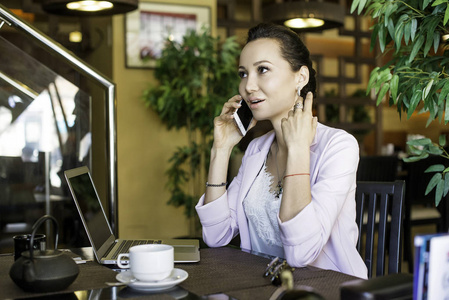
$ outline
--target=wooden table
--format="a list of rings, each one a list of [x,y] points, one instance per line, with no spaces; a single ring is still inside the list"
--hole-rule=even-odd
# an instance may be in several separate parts
[[[9,276],[9,269],[13,262],[13,256],[0,256],[0,299],[12,299],[40,297],[55,299],[155,299],[205,299],[198,297],[216,293],[224,293],[239,300],[252,299],[268,299],[277,288],[263,274],[270,260],[269,258],[252,254],[230,247],[214,248],[201,249],[201,262],[191,264],[176,264],[175,267],[188,271],[189,277],[177,287],[163,292],[155,293],[137,291],[127,287],[109,287],[105,282],[115,281],[116,272],[94,262],[89,262],[80,265],[80,272],[75,282],[65,290],[51,294],[28,293],[23,291],[13,283]],[[341,283],[352,280],[357,278],[334,271],[320,269],[313,267],[298,268],[293,272],[295,285],[303,285],[312,287],[326,299],[340,299],[339,287]]]

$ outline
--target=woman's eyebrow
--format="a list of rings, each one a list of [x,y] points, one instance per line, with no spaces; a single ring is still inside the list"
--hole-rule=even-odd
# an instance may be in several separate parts
[[[260,60],[262,61],[258,61],[254,63],[253,62],[253,66],[255,66],[265,63],[270,63],[271,65],[271,62],[267,60]],[[239,69],[246,69],[245,67],[241,66],[239,66]]]
[[[253,64],[253,66],[254,66],[264,63],[272,63],[270,61],[266,60],[260,60],[262,61],[258,61]]]

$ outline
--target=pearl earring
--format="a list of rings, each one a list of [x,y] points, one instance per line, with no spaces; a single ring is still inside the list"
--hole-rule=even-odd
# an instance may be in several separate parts
[[[301,89],[299,86],[297,89],[297,93],[298,97],[301,97]]]

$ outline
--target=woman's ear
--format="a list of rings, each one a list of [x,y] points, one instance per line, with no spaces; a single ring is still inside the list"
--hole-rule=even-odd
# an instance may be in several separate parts
[[[309,81],[309,70],[307,66],[302,66],[296,73],[296,78],[297,88],[302,89]]]

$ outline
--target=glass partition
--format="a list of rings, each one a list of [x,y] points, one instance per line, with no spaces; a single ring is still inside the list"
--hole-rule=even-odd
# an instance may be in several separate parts
[[[63,171],[86,164],[92,171],[92,144],[102,139],[95,139],[92,134],[92,109],[93,101],[100,101],[106,103],[104,108],[106,124],[99,134],[106,136],[103,148],[106,154],[105,163],[107,178],[107,205],[112,229],[117,232],[116,211],[117,188],[116,183],[115,93],[115,85],[60,46],[28,24],[21,21],[0,5],[0,252],[9,251],[12,245],[12,236],[18,234],[31,233],[31,226],[42,214],[50,214],[58,219],[60,227],[59,231],[60,241],[65,247],[76,247],[88,245],[81,222],[66,184]],[[26,51],[15,43],[10,42],[7,37],[16,35],[1,34],[5,29],[1,27],[6,24],[8,29],[19,31],[24,44],[33,43],[50,54],[49,58],[57,64],[65,64],[64,72],[55,71],[33,54],[37,51]],[[91,80],[104,91],[104,99],[96,100],[88,90],[75,83],[80,82],[85,78]],[[67,80],[73,73],[76,80]]]

